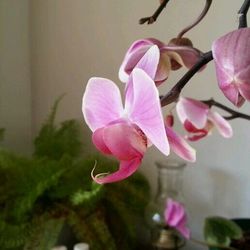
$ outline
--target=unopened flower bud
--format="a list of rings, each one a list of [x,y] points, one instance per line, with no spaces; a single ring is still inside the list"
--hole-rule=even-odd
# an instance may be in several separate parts
[[[174,38],[169,41],[168,45],[171,46],[184,46],[193,47],[193,45],[190,39],[185,37],[181,38]]]
[[[165,124],[169,127],[173,127],[174,123],[174,115],[173,117],[172,113],[171,113],[167,115],[165,119]]]

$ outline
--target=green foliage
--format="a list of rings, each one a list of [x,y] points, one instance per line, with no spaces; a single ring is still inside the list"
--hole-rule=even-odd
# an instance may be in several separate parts
[[[227,247],[230,246],[231,240],[234,239],[239,239],[242,237],[243,233],[240,227],[234,222],[225,218],[221,217],[208,217],[210,218],[206,218],[204,228],[204,234],[206,242],[211,245],[215,245],[223,247]]]
[[[34,143],[35,145],[35,153],[34,151],[35,156],[41,157],[45,156],[49,158],[57,160],[61,158],[65,153],[72,157],[76,157],[80,155],[81,149],[80,132],[78,123],[74,120],[70,120],[62,122],[59,128],[54,124],[55,119],[55,115],[59,104],[63,96],[60,96],[56,101],[52,108],[52,110],[46,122],[42,127]]]
[[[84,241],[89,243],[92,250],[104,249],[109,250],[132,250],[136,245],[136,235],[135,224],[136,218],[142,215],[145,206],[149,199],[149,186],[145,178],[141,174],[136,174],[123,182],[105,185],[100,185],[93,183],[90,173],[97,162],[97,172],[112,172],[118,167],[118,163],[98,155],[85,155],[82,149],[79,125],[73,120],[62,122],[59,126],[55,126],[55,117],[58,105],[62,97],[55,102],[52,110],[35,141],[34,156],[29,158],[17,155],[0,148],[0,242],[1,250],[47,250],[56,244],[61,231],[65,225],[70,225],[78,242]]]

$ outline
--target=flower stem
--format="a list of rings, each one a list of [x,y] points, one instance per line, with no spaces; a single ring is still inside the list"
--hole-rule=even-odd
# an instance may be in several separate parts
[[[163,10],[166,6],[169,1],[170,0],[163,0],[160,5],[152,16],[148,17],[141,18],[139,21],[139,24],[143,24],[147,22],[149,24],[151,24],[155,22]]]
[[[203,10],[197,19],[192,23],[186,27],[178,34],[177,39],[179,39],[183,37],[183,35],[197,25],[206,15],[212,3],[212,0],[206,0],[206,2],[205,6]]]
[[[174,86],[166,95],[162,96],[161,101],[161,105],[162,107],[167,105],[177,100],[179,96],[181,91],[192,77],[205,65],[212,60],[213,60],[212,52],[210,51],[208,52],[203,54],[195,65],[188,71],[184,75]]]
[[[223,117],[227,120],[231,120],[236,118],[240,118],[248,120],[250,120],[250,115],[249,115],[239,112],[236,111],[218,102],[213,99],[208,99],[210,100],[202,101],[202,102],[206,104],[210,107],[214,106],[219,108],[231,114],[230,116]]]
[[[250,7],[250,0],[244,0],[243,4],[238,12],[239,16],[239,28],[243,28],[247,27],[247,13]]]

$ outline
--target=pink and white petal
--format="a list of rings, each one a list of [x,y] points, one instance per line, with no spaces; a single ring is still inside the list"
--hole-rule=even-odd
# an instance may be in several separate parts
[[[205,127],[207,121],[207,117],[209,109],[209,107],[200,101],[189,98],[185,98],[181,97],[177,103],[176,108],[177,114],[181,122],[184,124],[185,121],[188,120],[198,129],[201,129]]]
[[[125,123],[120,123],[112,125],[111,125],[103,129],[103,140],[105,144],[112,154],[114,156],[118,159],[124,161],[128,161],[135,158],[141,158],[146,150],[147,146],[144,140],[144,139],[137,131],[134,127]]]
[[[129,161],[121,161],[119,167],[119,169],[115,172],[111,174],[103,173],[105,174],[97,174],[95,177],[93,174],[93,170],[92,172],[92,176],[93,180],[99,184],[111,183],[116,182],[123,180],[127,178],[137,171],[141,163],[141,158],[134,158],[136,159],[132,159]]]
[[[153,80],[155,77],[156,73],[160,58],[160,53],[159,48],[155,45],[153,45],[145,54],[140,60],[135,67],[144,70]]]
[[[210,111],[209,114],[208,119],[215,125],[219,132],[222,136],[227,138],[232,137],[233,133],[232,127],[231,127],[230,123],[226,120],[218,113],[214,111]]]
[[[92,131],[105,126],[114,120],[119,119],[123,111],[122,101],[121,99],[120,92],[117,86],[111,81],[107,79],[101,78],[92,78],[88,81],[85,92],[83,96],[82,105],[82,111],[86,122]]]
[[[127,51],[125,57],[137,50],[141,48],[146,46],[150,46],[154,44],[153,40],[149,38],[150,39],[141,39],[137,40],[134,42],[132,44]]]
[[[140,46],[136,49],[135,49],[128,53],[126,55],[119,70],[119,79],[126,84],[132,71],[136,66],[140,60],[151,47],[153,45],[149,44],[147,45]]]
[[[94,131],[94,133],[92,135],[92,141],[94,145],[95,145],[98,150],[105,154],[112,154],[108,147],[106,145],[104,141],[103,134],[105,127],[104,128],[100,128]]]
[[[163,154],[168,155],[169,153],[169,146],[166,135],[164,124],[163,116],[162,116],[160,103],[159,94],[154,82],[143,70],[139,69],[134,69],[131,75],[131,81],[129,82],[128,91],[125,100],[125,110],[127,114],[130,121],[135,124],[143,131],[146,136]]]
[[[213,42],[212,47],[212,51],[214,59],[218,66],[226,71],[230,71],[229,70],[235,74],[237,74],[250,65],[250,60],[249,56],[250,52],[250,47],[249,43],[250,37],[250,28],[243,28],[241,29],[235,30],[221,37]]]
[[[170,149],[183,159],[191,162],[195,162],[196,160],[196,151],[186,142],[184,138],[183,138],[175,132],[172,128],[168,127],[166,127],[166,131],[168,139],[170,145]]]

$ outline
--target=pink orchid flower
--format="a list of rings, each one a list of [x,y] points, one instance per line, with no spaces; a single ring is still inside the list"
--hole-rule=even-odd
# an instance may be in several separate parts
[[[232,103],[238,107],[242,106],[245,100],[250,101],[250,28],[241,28],[243,29],[236,30],[227,34],[213,42],[212,51],[215,63],[217,77],[220,89],[222,90],[224,94]]]
[[[183,159],[191,162],[195,162],[196,160],[196,150],[191,147],[185,140],[183,137],[178,134],[173,130],[174,118],[172,114],[171,114],[167,116],[165,120],[165,127],[167,136],[170,146],[171,151],[172,151],[176,154]]]
[[[87,124],[93,132],[92,140],[98,150],[107,155],[112,155],[120,161],[119,170],[111,174],[100,174],[92,178],[99,184],[119,181],[128,177],[134,173],[138,168],[142,160],[144,154],[148,146],[152,143],[165,155],[169,155],[169,145],[167,139],[163,120],[158,92],[153,80],[141,69],[136,68],[132,72],[127,85],[125,97],[125,106],[122,105],[122,101],[118,87],[110,80],[102,78],[91,78],[88,83],[83,98],[83,104],[82,109],[85,120]],[[154,47],[151,49],[157,51]]]
[[[177,115],[187,131],[192,134],[187,136],[187,139],[191,141],[195,141],[200,139],[204,137],[210,133],[211,129],[215,126],[223,137],[229,138],[233,134],[231,126],[220,114],[210,109],[209,106],[199,101],[190,98],[186,98],[180,97],[180,98],[176,106]]]
[[[186,239],[190,239],[190,230],[187,228],[186,223],[187,225],[187,214],[186,214],[184,206],[180,203],[171,199],[168,199],[166,204],[166,208],[164,212],[165,221],[167,225],[174,228],[182,234]]]
[[[156,74],[155,75],[154,80],[157,86],[164,82],[168,77],[171,70],[175,70],[183,66],[190,68],[195,64],[200,56],[200,52],[192,47],[186,46],[167,45],[156,39],[150,38],[148,39],[144,39],[135,41],[130,47],[127,52],[124,59],[119,71],[119,77],[122,82],[127,82],[130,74],[135,67],[142,68],[138,64],[141,59],[150,48],[155,45],[159,48],[160,52],[160,56]]]

